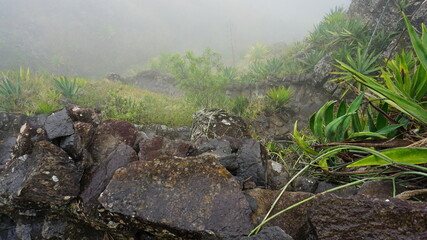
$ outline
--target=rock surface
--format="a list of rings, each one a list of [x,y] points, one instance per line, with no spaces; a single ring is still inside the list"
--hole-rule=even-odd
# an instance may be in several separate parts
[[[223,110],[213,109],[210,110],[206,109],[195,112],[193,119],[193,125],[191,131],[191,140],[195,141],[200,138],[204,136],[211,139],[220,137],[225,136],[229,136],[235,138],[246,138],[250,136],[245,122],[241,117],[229,115],[228,113]]]
[[[325,239],[338,240],[345,239],[349,240],[364,239],[374,239],[378,240],[393,239],[427,239],[427,207],[425,203],[420,203],[390,198],[391,199],[342,198],[332,194],[328,194],[318,200],[310,215],[310,221],[313,225],[319,239]]]
[[[69,136],[74,133],[73,123],[71,118],[69,116],[66,109],[62,109],[62,110],[53,113],[47,117],[44,127],[45,130],[49,139],[56,139],[54,138]]]
[[[308,213],[314,202],[310,201],[284,213],[266,224],[265,227],[270,226],[277,226],[284,230],[288,234],[297,240],[305,240],[309,238],[311,229],[308,220]],[[276,191],[261,189],[256,189],[250,190],[246,193],[257,201],[258,206],[257,210],[253,212],[252,220],[255,225],[260,223],[270,208],[280,191]],[[310,193],[296,192],[285,192],[285,193],[278,202],[272,213],[275,213],[309,197],[314,195]]]
[[[209,237],[211,232],[220,233],[236,233],[247,234],[251,228],[250,219],[250,208],[237,182],[230,173],[211,157],[206,156],[181,159],[173,158],[158,159],[151,161],[139,161],[130,163],[126,167],[118,169],[105,190],[98,199],[104,208],[111,212],[131,217],[155,226],[165,226],[173,234],[179,234],[184,237],[198,238]]]

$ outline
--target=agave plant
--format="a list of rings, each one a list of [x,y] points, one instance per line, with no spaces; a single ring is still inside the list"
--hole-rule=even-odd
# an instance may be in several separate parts
[[[273,106],[276,110],[284,106],[290,99],[293,95],[293,93],[291,89],[283,86],[279,86],[281,87],[277,87],[271,88],[267,95],[268,100],[271,102]]]
[[[1,80],[0,89],[0,96],[7,99],[7,98],[14,97],[18,97],[21,91],[21,85],[19,79],[15,80],[15,82],[12,82],[9,78],[9,77],[3,74],[3,79]]]
[[[67,98],[72,98],[77,95],[80,89],[80,87],[77,83],[77,79],[75,78],[71,79],[71,80],[66,77],[60,77],[55,79],[54,79],[53,83],[56,88]]]

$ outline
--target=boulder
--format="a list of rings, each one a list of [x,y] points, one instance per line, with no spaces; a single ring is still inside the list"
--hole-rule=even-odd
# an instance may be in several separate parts
[[[368,181],[363,183],[357,193],[357,195],[362,195],[379,198],[388,198],[393,196],[393,184],[391,180],[387,181],[388,180],[376,180],[374,181]],[[404,191],[404,187],[403,189],[398,183],[396,186],[396,194],[398,194]]]
[[[265,165],[262,150],[261,144],[259,142],[252,139],[243,139],[242,145],[239,149],[237,153],[236,161],[237,161],[239,167],[236,171],[236,176],[239,181],[243,182],[247,181],[251,181],[255,182],[257,186],[265,186],[266,182],[265,181]]]
[[[225,137],[214,139],[208,139],[205,137],[198,139],[195,144],[196,147],[195,154],[208,153],[216,158],[227,170],[233,174],[242,185],[248,181],[255,183],[255,186],[265,186],[266,183],[265,178],[266,173],[265,169],[266,161],[266,156],[265,151],[260,143],[251,139],[240,139],[224,136]]]
[[[114,172],[119,168],[126,166],[130,162],[139,160],[137,154],[134,149],[124,143],[120,143],[117,147],[107,158],[102,164],[95,168],[91,174],[89,179],[87,180],[88,184],[81,187],[84,189],[80,195],[83,201],[85,209],[89,210],[91,208],[98,204],[97,200],[99,196],[105,188],[113,176]]]
[[[172,140],[158,136],[151,138],[153,139],[140,141],[139,146],[139,151],[138,155],[140,160],[149,161],[157,158],[161,156],[172,156],[179,157],[183,158],[189,155],[193,150],[192,143],[180,140]]]
[[[229,115],[228,113],[223,110],[215,109],[203,109],[195,113],[193,119],[193,123],[191,131],[191,140],[195,141],[201,137],[205,136],[210,139],[217,138],[224,136],[229,136],[235,138],[245,138],[250,137],[247,126],[243,119],[241,117]]]
[[[84,171],[77,166],[73,160],[61,149],[55,145],[46,141],[41,141],[36,143],[35,144],[32,154],[28,157],[25,171],[26,173],[25,179],[19,189],[17,195],[20,201],[34,202],[49,205],[61,206],[66,204],[80,193],[80,180]]]
[[[427,210],[426,203],[422,202],[405,201],[392,198],[387,199],[351,198],[345,198],[339,197],[333,194],[327,194],[318,199],[310,214],[310,220],[316,232],[319,239],[324,239],[339,240],[344,239],[348,240],[369,239],[383,240],[387,239],[427,239]]]
[[[237,182],[232,175],[211,156],[198,156],[200,157],[177,158],[169,157],[147,161],[138,161],[129,163],[126,167],[121,168],[116,171],[111,181],[98,199],[104,208],[113,214],[119,214],[125,217],[130,217],[143,223],[139,229],[161,238],[167,236],[179,236],[186,239],[214,239],[213,236],[230,233],[248,234],[252,226],[250,222],[250,207]]]
[[[90,108],[83,108],[76,106],[67,109],[69,115],[72,120],[72,121],[77,122],[89,123],[95,126],[100,124],[102,121],[102,114],[99,110]]]
[[[88,162],[90,157],[87,151],[87,149],[91,142],[94,134],[95,130],[94,126],[90,123],[82,122],[74,122],[73,124],[75,131],[75,133],[65,138],[61,139],[60,146],[63,149],[75,160]]]
[[[120,143],[126,144],[132,147],[134,147],[137,138],[139,133],[132,124],[123,121],[111,120],[107,120],[98,125],[96,129],[93,137],[92,142],[89,148],[89,153],[91,154],[93,162],[89,165],[96,166],[94,167],[101,165]]]
[[[309,239],[311,229],[308,220],[308,213],[313,204],[313,201],[309,201],[282,214],[265,224],[264,227],[273,226],[277,226],[284,230],[288,234],[297,240],[304,240]],[[260,223],[267,213],[278,195],[281,191],[276,191],[257,188],[245,192],[257,201],[258,209],[252,213],[252,222],[256,225]],[[285,192],[272,212],[273,214],[290,206],[314,195],[313,194],[301,192]]]
[[[48,116],[44,125],[44,128],[47,134],[48,138],[52,140],[53,139],[60,137],[64,137],[72,135],[74,132],[73,123],[66,109],[62,109],[62,110],[55,112]]]

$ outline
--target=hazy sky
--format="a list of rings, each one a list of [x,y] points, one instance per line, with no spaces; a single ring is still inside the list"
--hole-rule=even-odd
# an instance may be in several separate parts
[[[348,7],[352,0],[306,0],[302,1],[290,0],[0,0],[0,55],[9,56],[8,60],[0,60],[0,64],[8,68],[17,64],[77,75],[100,75],[113,71],[121,73],[133,65],[143,65],[151,58],[165,51],[183,51],[188,49],[199,50],[209,47],[223,54],[225,59],[230,59],[232,42],[237,55],[242,55],[249,46],[257,42],[268,44],[278,42],[290,42],[302,39],[324,15],[336,6]]]

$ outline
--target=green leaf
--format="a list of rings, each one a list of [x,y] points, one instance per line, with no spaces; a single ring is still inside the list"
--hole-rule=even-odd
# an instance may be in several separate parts
[[[377,129],[381,129],[385,127],[388,123],[386,118],[380,113],[378,113],[378,116],[376,120],[376,127]],[[381,109],[386,113],[388,113],[388,105],[389,104],[385,103],[381,105],[380,108]]]
[[[310,154],[314,155],[318,155],[318,152],[309,147],[305,141],[304,141],[302,137],[299,133],[297,129],[297,125],[298,121],[296,121],[294,125],[294,132],[293,130],[294,139],[297,144],[301,149]]]
[[[366,76],[356,71],[344,63],[340,62],[342,68],[348,71],[355,76],[355,79],[369,88],[377,95],[381,98],[385,98],[388,103],[399,110],[413,117],[422,123],[427,124],[427,111],[421,106],[415,102],[409,99],[407,99],[385,88],[374,79]]]
[[[338,109],[336,118],[338,118],[344,115],[345,113],[346,115],[347,109],[346,111],[347,107],[347,106],[345,102],[343,100],[340,104]]]
[[[342,129],[342,125],[344,125],[344,126],[349,124],[349,116],[353,114],[355,113],[350,114],[346,114],[334,120],[329,124],[326,126],[325,131],[325,135],[329,142],[335,142],[340,141],[341,137],[340,138],[341,135],[343,136],[344,134],[342,132],[338,133],[338,131],[337,131],[339,128]],[[338,136],[339,133],[340,135]]]
[[[329,123],[333,121],[334,117],[334,108],[336,101],[334,101],[332,105],[331,103],[326,109],[324,114],[324,118],[325,126],[329,124]]]
[[[423,164],[427,163],[427,148],[395,148],[391,149],[380,152],[390,158],[394,162],[398,163],[415,164]],[[389,163],[389,162],[382,158],[374,155],[364,158],[353,163],[346,167],[355,167],[370,166],[381,165]]]
[[[354,133],[350,135],[349,139],[358,138],[365,138],[369,137],[378,138],[384,139],[387,138],[386,136],[380,133],[370,132],[356,132],[358,133]]]
[[[413,48],[419,59],[424,68],[427,69],[427,41],[426,32],[427,32],[426,28],[424,24],[422,26],[422,38],[419,37],[414,28],[405,14],[403,13],[404,20],[407,27],[409,36],[410,36]]]
[[[357,111],[361,104],[363,99],[364,93],[361,93],[352,103],[349,107],[347,111],[347,113],[352,113]]]
[[[314,123],[314,127],[313,125],[314,131],[313,133],[317,139],[321,140],[323,137],[323,124],[324,114],[327,109],[332,105],[335,104],[336,101],[329,101],[320,108],[317,112],[315,116]]]
[[[381,129],[375,132],[377,133],[386,135],[394,131],[400,127],[404,125],[405,124],[393,124],[395,125],[391,125],[384,127]]]

